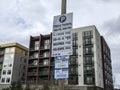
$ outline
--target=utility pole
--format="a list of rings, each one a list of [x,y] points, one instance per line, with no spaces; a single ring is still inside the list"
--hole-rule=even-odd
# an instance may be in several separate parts
[[[66,14],[66,0],[62,0],[61,11],[61,15],[64,14]],[[64,90],[64,86],[65,80],[58,80],[58,90]]]

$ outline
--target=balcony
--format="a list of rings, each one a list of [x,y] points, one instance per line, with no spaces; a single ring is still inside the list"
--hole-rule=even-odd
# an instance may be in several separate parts
[[[49,66],[49,64],[39,63],[39,67],[44,67]]]
[[[31,55],[29,59],[38,59],[38,57],[32,56]]]
[[[38,51],[40,49],[38,48],[30,48],[30,51]]]
[[[37,65],[35,64],[30,64],[27,66],[32,67],[37,67]]]
[[[37,74],[37,72],[33,71],[35,72],[31,71],[33,72],[28,72],[28,76],[36,76]]]
[[[41,46],[41,48],[39,49],[44,50],[49,50],[50,48],[50,46]]]
[[[40,55],[40,58],[49,58],[49,54],[47,55]]]
[[[48,76],[49,75],[49,71],[42,71],[38,73],[40,74],[38,75],[43,76]]]

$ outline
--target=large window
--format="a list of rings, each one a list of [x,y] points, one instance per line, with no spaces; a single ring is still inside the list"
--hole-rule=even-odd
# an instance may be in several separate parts
[[[88,45],[93,44],[93,38],[84,38],[83,43],[84,45]]]
[[[94,60],[93,56],[84,56],[84,64],[87,65],[93,65],[94,64]]]
[[[91,31],[85,31],[84,33],[83,31],[83,36],[93,36],[93,32]]]
[[[93,47],[85,47],[83,48],[84,52],[83,50],[84,54],[93,54]]]
[[[6,73],[6,70],[3,70],[3,75],[7,74]]]
[[[6,83],[10,83],[10,78],[7,78],[6,81]]]
[[[12,48],[7,48],[5,49],[5,53],[11,53],[15,52],[15,47],[10,47]]]
[[[3,83],[5,83],[5,78],[2,78],[1,81]]]
[[[88,74],[88,76],[86,75],[84,79],[85,84],[89,84],[87,85],[92,84],[94,84],[95,80],[94,82],[94,77],[93,76],[89,76]]]
[[[39,48],[39,41],[35,41],[35,50],[38,50]]]
[[[8,70],[7,74],[10,75],[11,74],[11,70]]]

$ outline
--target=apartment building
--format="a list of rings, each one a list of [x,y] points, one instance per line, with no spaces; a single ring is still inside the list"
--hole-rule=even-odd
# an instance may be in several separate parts
[[[6,44],[1,44],[0,47],[0,73],[1,71],[0,76],[0,86],[3,88],[8,86],[13,82],[17,82],[19,81],[23,83],[24,82],[25,82],[26,65],[26,64],[28,56],[28,48],[25,47],[17,43],[8,43]]]
[[[113,85],[112,72],[112,66],[111,62],[112,64],[111,55],[110,49],[103,36],[101,36],[101,40],[102,52],[102,60],[103,70],[103,74],[104,86],[104,90],[114,90],[113,87],[114,89]]]
[[[29,58],[27,68],[27,74],[26,81],[31,84],[40,85],[44,83],[50,84],[51,80],[53,80],[54,70],[54,60],[51,56],[51,43],[52,37],[51,35],[53,34],[49,34],[47,35],[43,35],[32,37],[31,35],[30,39],[29,54]]]
[[[72,90],[95,90],[93,89],[100,90],[106,90],[104,85],[104,70],[102,56],[103,56],[102,51],[101,36],[98,31],[96,27],[93,25],[94,26],[89,26],[77,28],[73,29],[72,32],[73,53],[70,57],[69,64],[69,77],[67,81],[66,82],[67,86],[65,87]],[[41,85],[45,83],[46,81],[50,86],[50,84],[55,85],[57,84],[58,80],[54,80],[54,57],[51,57],[52,35],[53,34],[47,34],[49,35],[42,35],[38,36],[30,37],[30,44],[29,49],[30,47],[29,54],[29,58],[27,68],[27,76],[26,81],[29,83],[36,85]],[[110,78],[112,82],[112,74],[109,74]],[[111,64],[111,63],[112,62],[108,63]],[[113,90],[111,89],[110,89],[108,90]],[[112,72],[112,69],[111,70]],[[112,86],[112,83],[111,84]]]

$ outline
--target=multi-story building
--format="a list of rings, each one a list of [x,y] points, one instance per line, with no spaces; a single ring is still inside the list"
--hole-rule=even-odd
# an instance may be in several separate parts
[[[74,29],[72,30],[73,46],[73,55],[70,56],[69,65],[69,78],[66,83],[67,83],[67,87],[65,87],[71,89],[84,90],[95,90],[93,89],[100,90],[105,90],[104,87],[104,75],[102,59],[102,55],[101,41],[101,37],[96,27],[94,26],[86,26],[88,27],[83,27]],[[42,35],[34,37],[30,37],[30,45],[28,65],[27,75],[27,79],[26,79],[29,83],[38,84],[36,85],[43,84],[44,82],[48,82],[48,84],[56,84],[57,81],[54,80],[54,59],[55,58],[51,57],[51,52],[52,34],[48,34],[50,35]],[[109,74],[110,78],[112,82],[112,74]],[[111,61],[109,64],[111,65]],[[113,89],[108,89],[111,90]],[[112,83],[111,84],[112,86]]]
[[[101,40],[102,52],[102,59],[103,63],[102,61],[103,69],[103,75],[104,85],[104,89],[107,90],[114,90],[113,87],[113,82],[112,75],[112,71],[111,58],[111,54],[110,49],[107,44],[103,36],[101,36]]]
[[[53,74],[54,66],[54,61],[51,56],[51,47],[52,43],[51,45],[52,36],[51,38],[52,34],[48,34],[50,35],[42,35],[34,37],[31,36],[30,39],[29,54],[29,58],[27,68],[28,66],[27,71],[27,76],[26,81],[27,79],[28,83],[36,84],[40,84],[41,86],[41,84],[51,82],[49,81],[53,79],[50,79],[54,77],[53,76],[54,72]]]
[[[24,82],[25,80],[26,67],[26,63],[28,56],[28,48],[25,47],[17,43],[9,43],[7,44],[1,44],[0,47],[0,73],[1,71],[0,76],[0,84],[2,88],[5,87],[9,86],[12,82]]]

